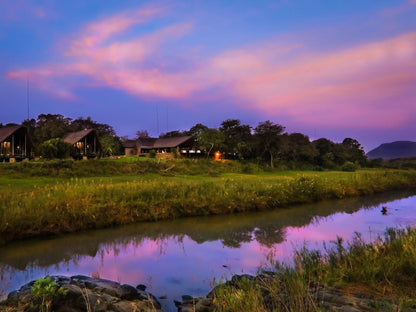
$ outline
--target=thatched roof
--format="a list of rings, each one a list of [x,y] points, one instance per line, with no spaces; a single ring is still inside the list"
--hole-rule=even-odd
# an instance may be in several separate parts
[[[147,148],[152,149],[150,148],[154,148],[154,145],[157,139],[156,138],[146,137],[142,137],[136,140],[136,147]]]
[[[76,142],[80,141],[86,136],[93,132],[96,136],[94,129],[86,129],[84,130],[83,130],[66,134],[63,138],[64,141],[71,144],[75,144]]]
[[[192,138],[191,136],[181,136],[183,137],[161,138],[142,137],[136,140],[126,140],[123,144],[124,147],[127,148],[139,147],[144,149],[165,148],[173,148],[178,146],[184,143]]]
[[[126,140],[123,142],[123,146],[126,148],[133,148],[137,147],[136,142],[136,140]]]
[[[25,128],[26,130],[26,127],[19,125],[10,125],[12,126],[7,126],[0,128],[0,142],[2,142],[4,141],[14,133],[22,128]]]
[[[158,138],[155,143],[154,146],[154,148],[171,148],[176,147],[184,143],[193,137],[189,136],[184,136],[182,137],[162,138]]]

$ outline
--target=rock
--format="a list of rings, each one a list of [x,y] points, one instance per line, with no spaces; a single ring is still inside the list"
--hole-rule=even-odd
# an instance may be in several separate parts
[[[120,298],[122,299],[131,300],[138,299],[141,297],[137,290],[137,289],[130,285],[124,284],[120,286],[121,290],[121,294]]]
[[[131,285],[121,284],[108,280],[77,275],[72,277],[58,276],[52,276],[51,279],[55,281],[59,287],[63,288],[67,291],[66,295],[54,299],[53,303],[52,310],[58,312],[75,312],[88,311],[103,312],[107,311],[118,312],[131,312],[136,311],[151,312],[160,311],[160,305],[155,296],[144,291],[145,288],[137,289]],[[27,311],[31,306],[35,308],[38,304],[32,295],[31,291],[34,281],[21,287],[20,289],[9,294],[6,300],[0,303],[0,312],[23,311]]]
[[[136,286],[136,289],[143,291],[145,291],[147,287],[145,285],[141,284],[140,284]]]
[[[214,311],[215,307],[213,304],[213,302],[212,298],[203,297],[195,298],[191,296],[185,295],[186,296],[182,296],[182,302],[174,301],[175,302],[175,306],[178,308],[178,312],[210,312]]]

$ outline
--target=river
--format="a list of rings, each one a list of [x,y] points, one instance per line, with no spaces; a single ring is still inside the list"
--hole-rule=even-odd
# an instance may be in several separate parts
[[[29,240],[13,243],[0,248],[0,297],[30,281],[46,275],[65,275],[70,276],[80,274],[108,279],[132,285],[144,284],[150,292],[159,297],[165,311],[174,311],[173,299],[180,300],[182,295],[202,296],[208,293],[215,282],[230,278],[234,274],[255,274],[260,267],[267,268],[275,261],[290,263],[295,249],[299,249],[305,245],[311,249],[319,249],[340,237],[347,241],[351,239],[355,232],[359,232],[365,240],[370,241],[383,234],[387,227],[397,227],[416,226],[416,193],[390,193],[375,196],[317,203],[264,212],[194,218],[150,223],[142,223],[109,229],[90,231],[44,239]],[[387,213],[382,213],[382,207],[386,207]]]

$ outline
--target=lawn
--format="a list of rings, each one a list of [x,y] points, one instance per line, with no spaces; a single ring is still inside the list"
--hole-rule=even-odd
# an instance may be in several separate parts
[[[191,216],[225,214],[273,209],[299,204],[371,194],[400,189],[416,188],[416,171],[375,169],[352,172],[329,171],[325,172],[303,171],[287,171],[265,172],[255,168],[254,173],[246,174],[244,165],[237,162],[226,163],[169,161],[161,162],[140,160],[136,162],[106,161],[69,162],[46,164],[20,164],[0,165],[0,243],[24,238],[77,231],[85,229],[98,228],[143,221],[153,221]]]

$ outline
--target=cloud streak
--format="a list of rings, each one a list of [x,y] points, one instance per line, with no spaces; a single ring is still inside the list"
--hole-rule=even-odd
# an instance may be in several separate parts
[[[173,23],[145,33],[145,26],[169,13],[165,7],[149,6],[135,10],[125,12],[93,22],[85,26],[68,41],[60,64],[46,64],[30,69],[16,70],[8,73],[9,79],[24,79],[28,76],[42,89],[69,100],[76,100],[76,89],[92,86],[111,87],[139,97],[153,97],[200,103],[212,99],[212,93],[208,99],[202,95],[206,90],[216,89],[216,98],[227,97],[244,109],[260,111],[271,117],[288,116],[296,121],[311,125],[325,125],[329,127],[345,127],[350,126],[379,128],[394,127],[410,121],[408,111],[413,111],[416,104],[416,31],[369,43],[361,44],[343,50],[321,51],[310,50],[302,42],[290,43],[281,39],[274,39],[224,51],[206,59],[188,54],[190,66],[170,66],[181,56],[169,51],[171,46],[193,31],[192,23]],[[397,110],[396,103],[399,98],[401,102],[401,111]],[[132,35],[137,28],[141,31],[139,35]]]

